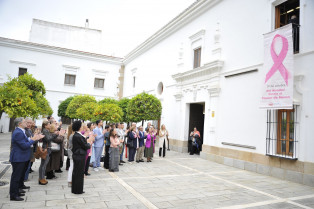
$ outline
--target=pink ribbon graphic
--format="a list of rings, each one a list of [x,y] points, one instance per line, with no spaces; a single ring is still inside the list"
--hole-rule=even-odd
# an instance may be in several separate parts
[[[271,55],[274,62],[273,66],[272,67],[266,75],[265,83],[270,79],[277,70],[279,70],[280,73],[283,78],[284,78],[286,85],[288,85],[288,81],[289,73],[288,71],[282,63],[286,56],[288,51],[288,39],[278,34],[276,34],[273,39],[271,46]],[[283,43],[282,48],[278,56],[277,55],[274,49],[275,41],[275,40],[278,36],[279,37],[281,38]]]

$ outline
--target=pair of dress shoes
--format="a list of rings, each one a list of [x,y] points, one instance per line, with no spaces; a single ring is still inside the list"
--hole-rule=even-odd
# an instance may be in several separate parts
[[[10,198],[11,201],[24,201],[24,199],[18,196],[16,197]]]

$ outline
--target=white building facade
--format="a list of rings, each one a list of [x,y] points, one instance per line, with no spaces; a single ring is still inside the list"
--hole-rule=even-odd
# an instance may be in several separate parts
[[[243,0],[239,1],[223,0],[201,0],[196,2],[126,56],[123,62],[125,66],[124,79],[124,97],[131,97],[143,91],[154,94],[161,100],[163,108],[161,119],[161,124],[165,124],[170,133],[170,149],[187,152],[188,148],[188,136],[194,126],[200,130],[203,140],[201,157],[228,165],[305,184],[314,185],[314,153],[312,149],[314,142],[311,128],[314,124],[314,95],[314,85],[311,81],[314,77],[313,69],[314,63],[314,2],[307,0],[294,1],[276,0],[265,0],[255,1]],[[270,111],[260,108],[261,87],[265,78],[263,70],[264,54],[264,42],[263,35],[272,31],[288,23],[294,13],[298,20],[298,44],[295,50],[294,59],[294,110],[290,119],[292,130],[290,134],[290,141],[280,141],[278,133],[280,129],[285,129],[278,122],[279,114],[290,114],[276,110]],[[267,140],[268,124],[272,124],[272,134],[276,136]],[[277,140],[270,148],[270,140]],[[290,8],[285,10],[281,8]]]
[[[251,171],[314,186],[314,141],[312,136],[314,121],[314,77],[314,0],[258,0],[253,2],[249,0],[198,0],[122,59],[93,53],[97,41],[79,46],[71,43],[86,33],[98,40],[100,31],[68,26],[35,20],[32,28],[30,42],[25,42],[0,38],[1,67],[0,74],[0,83],[4,83],[7,79],[6,75],[18,76],[20,69],[25,69],[37,79],[42,80],[47,90],[47,98],[53,109],[56,118],[58,105],[69,96],[77,94],[89,94],[95,96],[98,100],[107,97],[117,98],[122,96],[130,98],[144,91],[155,95],[161,101],[163,108],[160,124],[165,124],[170,134],[170,149],[182,152],[188,152],[188,136],[195,126],[200,131],[203,142],[201,156],[205,159]],[[264,55],[264,42],[263,35],[290,23],[294,14],[297,19],[294,25],[298,28],[295,37],[294,71],[293,110],[270,110],[260,109],[261,90],[265,75],[263,71]],[[105,82],[102,88],[95,88],[95,79]],[[75,46],[80,47],[92,46],[84,52],[71,48]],[[288,125],[290,129],[280,123],[284,118]],[[287,133],[284,139],[280,137],[283,130]],[[7,124],[7,118],[1,120],[3,125]],[[40,31],[49,31],[44,37]],[[8,130],[7,126],[2,130]]]
[[[58,107],[60,103],[70,96],[81,94],[88,94],[93,96],[98,100],[108,97],[118,99],[118,89],[121,64],[122,58],[113,57],[95,53],[93,53],[95,44],[100,46],[98,30],[80,28],[74,26],[70,26],[38,20],[34,19],[30,39],[33,42],[26,42],[4,38],[0,38],[0,61],[1,65],[0,76],[0,83],[5,83],[8,79],[8,75],[12,77],[16,77],[26,72],[32,74],[36,79],[40,80],[44,83],[46,90],[46,97],[54,111],[53,116],[58,119]],[[70,43],[58,44],[59,40],[53,40],[54,35],[61,32],[69,37],[73,37],[76,33],[78,38]],[[89,38],[97,33],[96,41],[92,41],[94,45],[75,45],[76,41],[79,42],[86,33]],[[2,132],[9,132],[10,118],[4,113],[0,122],[0,128]],[[84,49],[89,51],[82,51]]]

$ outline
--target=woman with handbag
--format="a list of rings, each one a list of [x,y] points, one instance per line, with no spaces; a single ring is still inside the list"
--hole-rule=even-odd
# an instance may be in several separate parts
[[[45,137],[42,140],[43,144],[41,149],[45,150],[45,149],[47,150],[47,154],[44,154],[47,156],[41,156],[41,163],[39,169],[39,184],[41,185],[45,185],[49,182],[45,179],[46,170],[46,167],[48,163],[50,158],[49,156],[51,152],[51,141],[57,137],[57,135],[55,134],[51,134],[49,130],[50,130],[50,125],[51,125],[49,121],[44,121],[42,124],[42,133]]]
[[[74,165],[72,176],[72,190],[71,188],[72,193],[76,194],[80,194],[84,193],[83,189],[84,183],[84,173],[85,159],[87,152],[88,149],[90,149],[93,139],[91,138],[86,139],[86,136],[85,136],[81,134],[82,128],[82,122],[80,121],[74,121],[72,125],[72,130],[75,132],[72,139],[73,146],[72,150],[73,156],[72,154]]]
[[[46,169],[47,179],[54,179],[58,178],[55,175],[55,170],[61,169],[60,168],[60,159],[62,155],[62,150],[63,146],[62,145],[64,140],[64,136],[65,130],[61,129],[60,131],[56,130],[59,128],[54,124],[51,124],[50,127],[50,132],[51,134],[55,134],[58,137],[53,138],[51,144],[51,152],[49,162],[47,165]]]

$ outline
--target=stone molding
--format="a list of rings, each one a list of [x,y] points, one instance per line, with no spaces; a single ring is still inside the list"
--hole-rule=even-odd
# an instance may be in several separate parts
[[[32,66],[36,66],[36,64],[35,63],[31,63],[27,62],[14,60],[11,60],[8,62],[21,65]]]
[[[0,46],[6,47],[10,47],[25,50],[33,51],[50,54],[58,55],[62,56],[75,58],[89,60],[102,62],[112,64],[121,65],[123,59],[121,58],[103,55],[89,52],[85,52],[77,50],[70,49],[52,46],[34,43],[30,42],[22,41],[11,39],[0,37]]]
[[[172,77],[176,82],[177,91],[174,96],[175,96],[177,101],[180,101],[183,93],[193,92],[193,97],[195,101],[199,90],[204,89],[208,90],[209,96],[219,96],[220,88],[219,82],[220,74],[221,69],[223,65],[223,61],[219,60],[215,60],[204,65],[198,68],[193,69],[185,72],[172,75]]]

